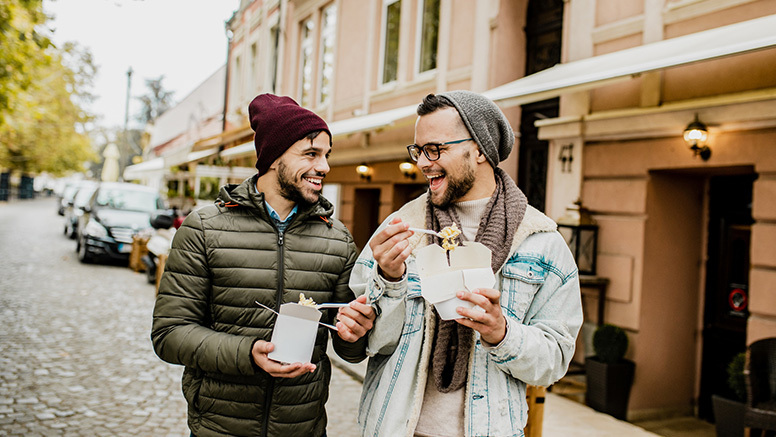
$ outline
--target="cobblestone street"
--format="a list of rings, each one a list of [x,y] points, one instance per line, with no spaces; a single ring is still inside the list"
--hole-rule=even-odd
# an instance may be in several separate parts
[[[155,287],[147,283],[144,275],[119,265],[83,265],[75,258],[75,241],[63,236],[63,217],[56,215],[56,200],[52,197],[0,204],[0,435],[48,436],[52,435],[97,436],[128,435],[153,436],[187,436],[186,407],[180,388],[181,367],[165,364],[153,352],[149,336]],[[361,384],[335,367],[329,404],[329,436],[357,436],[355,421]]]

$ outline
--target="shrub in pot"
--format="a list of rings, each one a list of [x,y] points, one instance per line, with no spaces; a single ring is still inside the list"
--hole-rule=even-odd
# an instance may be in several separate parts
[[[712,395],[712,405],[715,418],[716,433],[718,437],[740,437],[744,436],[744,416],[746,409],[746,384],[744,374],[745,361],[746,357],[745,353],[741,352],[733,357],[727,368],[727,384],[731,391],[733,396],[732,398],[716,394]]]
[[[596,410],[613,416],[622,420],[626,419],[629,397],[635,371],[635,363],[624,358],[628,345],[628,338],[626,332],[619,327],[608,323],[597,328],[593,336],[593,346],[595,355],[586,359],[586,367],[587,385],[585,398],[586,404]]]

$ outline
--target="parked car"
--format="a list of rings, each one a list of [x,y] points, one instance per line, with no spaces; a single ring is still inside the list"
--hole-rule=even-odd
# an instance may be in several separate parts
[[[151,227],[150,220],[154,214],[166,213],[164,200],[155,189],[130,183],[106,182],[99,185],[87,204],[82,208],[83,213],[79,218],[77,230],[77,247],[78,257],[81,262],[89,262],[101,260],[110,260],[127,261],[132,248],[133,235]]]
[[[75,194],[71,201],[68,202],[64,212],[65,219],[64,228],[64,234],[72,239],[76,239],[78,219],[83,213],[83,208],[89,201],[97,187],[97,182],[87,181],[82,181],[76,188]]]
[[[59,198],[58,207],[58,215],[65,216],[65,211],[68,206],[72,204],[75,195],[80,187],[87,184],[94,184],[94,181],[83,180],[81,181],[68,182],[62,191],[61,197]]]

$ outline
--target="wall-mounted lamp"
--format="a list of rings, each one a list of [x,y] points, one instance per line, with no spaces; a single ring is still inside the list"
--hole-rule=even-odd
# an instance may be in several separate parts
[[[406,161],[399,164],[399,168],[404,177],[415,180],[417,176],[416,167],[413,163]]]
[[[708,130],[706,125],[700,121],[696,113],[694,121],[689,124],[684,131],[683,136],[684,140],[693,152],[694,156],[700,156],[704,161],[709,159],[711,152],[710,148],[706,145],[706,141],[708,138]]]
[[[372,167],[371,167],[365,163],[362,163],[356,167],[356,171],[360,178],[365,181],[370,182],[373,171]]]
[[[568,245],[577,263],[579,273],[585,275],[596,275],[598,226],[588,209],[582,205],[581,200],[578,200],[567,207],[565,214],[557,220],[558,230]]]

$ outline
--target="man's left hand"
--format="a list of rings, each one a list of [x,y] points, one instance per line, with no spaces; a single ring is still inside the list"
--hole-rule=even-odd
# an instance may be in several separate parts
[[[372,328],[376,315],[374,309],[366,303],[366,296],[362,295],[350,303],[348,307],[339,308],[338,317],[339,320],[336,325],[338,331],[338,335],[344,340],[352,343],[358,340],[362,337]]]
[[[458,307],[457,312],[464,318],[455,319],[458,323],[471,328],[480,333],[482,340],[491,345],[497,345],[503,340],[506,334],[506,320],[501,311],[501,307],[499,302],[500,292],[494,289],[481,288],[471,291],[460,291],[456,294],[458,298],[472,303],[481,308],[470,308]]]

